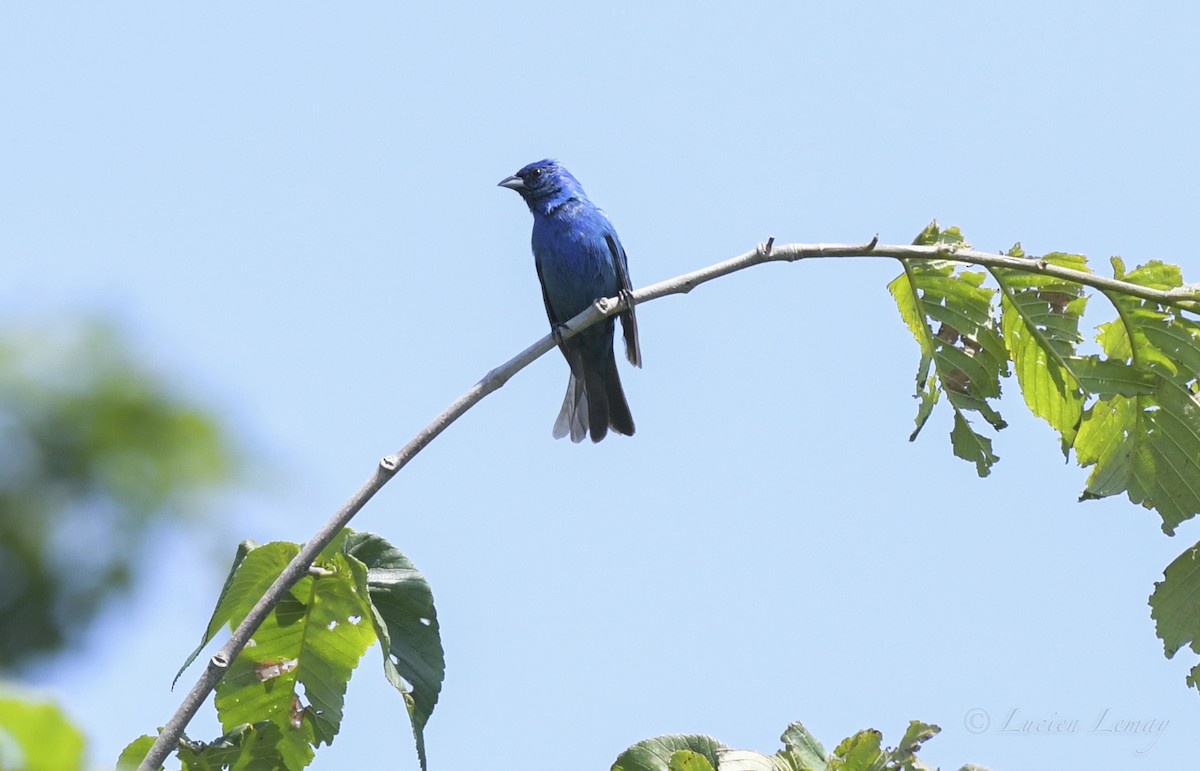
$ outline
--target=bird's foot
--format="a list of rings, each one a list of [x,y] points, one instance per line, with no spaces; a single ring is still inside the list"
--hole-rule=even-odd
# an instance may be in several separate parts
[[[631,290],[622,288],[618,292],[618,296],[625,309],[630,311],[634,308],[633,293]]]
[[[565,335],[570,334],[571,330],[567,324],[563,323],[552,323],[551,328],[551,336],[555,343],[560,347],[565,346]]]

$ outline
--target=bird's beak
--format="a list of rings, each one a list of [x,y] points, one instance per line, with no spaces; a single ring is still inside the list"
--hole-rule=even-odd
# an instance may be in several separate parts
[[[497,186],[499,186],[518,191],[524,189],[525,185],[522,179],[516,175],[512,175],[500,181]]]

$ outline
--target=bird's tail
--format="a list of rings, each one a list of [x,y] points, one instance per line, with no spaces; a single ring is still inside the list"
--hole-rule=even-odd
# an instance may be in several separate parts
[[[573,442],[579,443],[590,433],[593,442],[600,442],[606,435],[609,428],[620,434],[633,435],[635,427],[621,384],[613,350],[609,348],[605,371],[586,363],[577,348],[566,357],[572,369],[563,403],[553,429],[553,436],[558,439],[569,435]]]

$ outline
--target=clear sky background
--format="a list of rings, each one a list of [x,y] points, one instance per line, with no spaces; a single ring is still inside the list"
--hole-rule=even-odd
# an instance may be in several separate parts
[[[112,605],[87,643],[32,678],[86,729],[95,763],[112,763],[123,744],[167,720],[182,694],[168,691],[174,672],[200,636],[238,539],[305,540],[392,450],[485,373],[547,330],[529,246],[530,216],[518,197],[495,183],[529,161],[557,156],[613,218],[638,287],[743,253],[771,235],[781,242],[907,242],[933,218],[959,225],[977,248],[1082,251],[1102,270],[1109,255],[1179,262],[1188,281],[1200,278],[1192,241],[1200,199],[1198,11],[1192,3],[847,3],[143,4],[8,3],[0,14],[0,324],[45,325],[99,315],[115,319],[153,366],[225,417],[246,448],[248,491],[222,499],[203,531],[162,532],[132,600]],[[1002,462],[988,480],[951,455],[943,410],[910,445],[917,350],[884,286],[900,269],[886,259],[768,265],[638,309],[646,368],[622,372],[638,435],[578,446],[549,436],[568,376],[560,355],[547,355],[467,415],[398,476],[352,524],[397,543],[426,574],[435,591],[449,670],[426,737],[431,768],[605,769],[628,744],[666,732],[708,733],[731,745],[774,752],[786,724],[800,719],[829,747],[861,728],[878,727],[894,745],[912,718],[943,726],[923,757],[947,770],[970,761],[1001,769],[1189,767],[1195,763],[1200,696],[1183,683],[1190,655],[1165,660],[1145,602],[1166,564],[1200,538],[1197,521],[1166,538],[1155,515],[1122,499],[1076,504],[1086,473],[1062,460],[1053,432],[1029,416],[1011,381],[1001,408],[1011,425],[995,441]],[[350,686],[344,728],[313,768],[416,768],[405,712],[371,650]],[[1096,732],[1118,720],[1169,721],[1157,738]],[[1071,733],[1000,731],[1013,721],[1076,720]],[[189,730],[198,739],[218,733],[210,705]],[[1103,300],[1092,300],[1091,324],[1112,318]]]

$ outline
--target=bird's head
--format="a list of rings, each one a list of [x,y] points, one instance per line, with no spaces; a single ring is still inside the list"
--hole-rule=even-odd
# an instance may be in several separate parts
[[[532,209],[540,204],[554,203],[574,197],[583,198],[584,194],[579,182],[563,167],[554,159],[545,159],[526,165],[513,175],[501,180],[498,185],[517,191]]]

